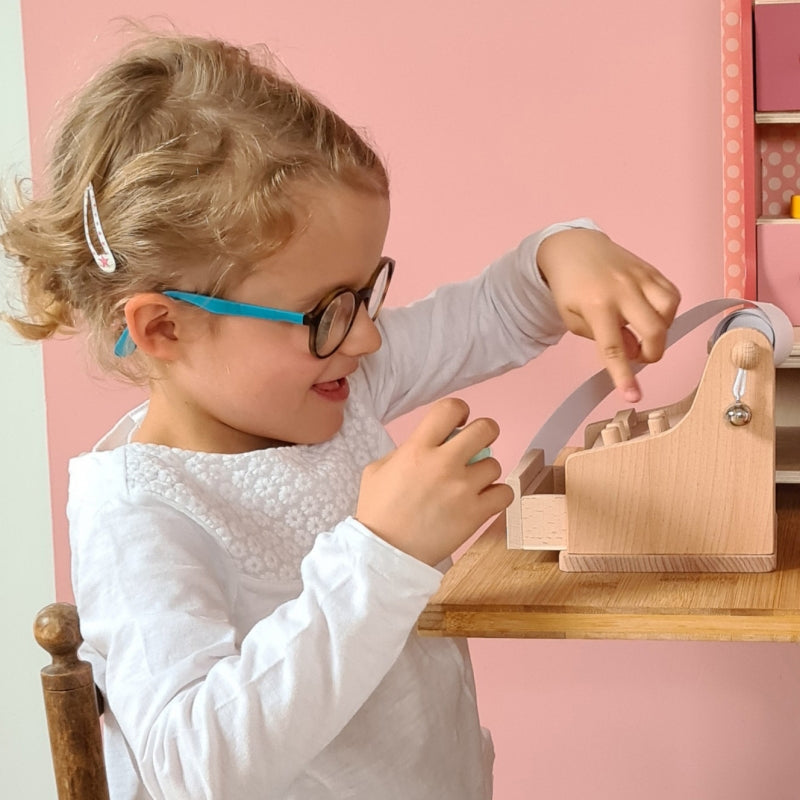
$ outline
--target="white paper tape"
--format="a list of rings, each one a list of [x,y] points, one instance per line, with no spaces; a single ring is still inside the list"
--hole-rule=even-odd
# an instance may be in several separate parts
[[[760,330],[768,339],[773,346],[775,365],[780,364],[790,355],[793,344],[793,326],[784,312],[776,306],[768,303],[757,303],[740,299],[724,298],[706,302],[686,311],[675,319],[667,334],[666,347],[669,347],[690,332],[719,313],[734,307],[745,307],[724,317],[718,325],[710,339],[711,344],[728,329],[736,327],[746,327]],[[613,382],[605,370],[601,370],[575,389],[547,420],[526,449],[525,454],[534,449],[544,450],[545,463],[551,464],[580,424],[602,400],[614,390]],[[648,364],[632,364],[634,375],[645,368]]]

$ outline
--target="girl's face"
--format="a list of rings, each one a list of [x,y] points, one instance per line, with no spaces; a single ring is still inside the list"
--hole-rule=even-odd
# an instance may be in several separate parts
[[[167,365],[162,378],[154,383],[150,409],[138,441],[151,441],[189,449],[218,452],[243,452],[284,443],[311,444],[329,440],[340,428],[349,390],[347,379],[357,368],[361,357],[380,348],[381,337],[362,304],[348,336],[332,356],[320,360],[309,351],[309,329],[301,324],[215,315],[212,324],[207,313],[188,308],[179,310],[190,320],[183,356]],[[304,204],[309,223],[281,251],[260,264],[247,278],[225,296],[230,300],[300,312],[310,312],[326,294],[338,288],[362,289],[369,282],[381,257],[389,219],[389,200],[340,186],[319,189]]]

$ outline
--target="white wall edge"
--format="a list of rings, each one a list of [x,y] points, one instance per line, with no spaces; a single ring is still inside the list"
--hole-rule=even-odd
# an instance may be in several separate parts
[[[0,668],[0,681],[5,688],[0,699],[0,796],[50,800],[56,796],[38,671],[49,659],[33,640],[32,623],[36,611],[54,599],[54,574],[42,346],[20,341],[6,325],[0,323],[0,418],[3,422],[0,443],[0,603],[5,610],[3,626],[3,657]],[[0,97],[4,123],[0,127],[0,179],[6,191],[10,177],[31,175],[20,0],[0,3]],[[3,311],[15,295],[13,273],[0,255],[0,305]]]

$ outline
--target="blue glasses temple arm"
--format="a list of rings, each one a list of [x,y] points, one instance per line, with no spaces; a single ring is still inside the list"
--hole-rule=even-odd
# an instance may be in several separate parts
[[[127,327],[125,327],[115,343],[113,351],[115,356],[122,358],[132,354],[136,348],[134,341],[130,337],[129,332]]]
[[[305,314],[226,300],[204,295],[171,290],[162,293],[167,296],[194,305],[211,313],[288,322],[296,324],[306,324],[307,319]]]
[[[165,296],[188,303],[214,314],[245,317],[287,322],[295,324],[308,324],[309,320],[305,314],[236,302],[199,294],[171,290],[163,292]],[[121,333],[114,346],[114,354],[118,357],[124,357],[133,353],[136,347],[126,326]]]

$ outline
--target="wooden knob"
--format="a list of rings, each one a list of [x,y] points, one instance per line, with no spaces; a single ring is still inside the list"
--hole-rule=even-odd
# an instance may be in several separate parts
[[[648,428],[651,435],[656,435],[669,430],[669,422],[665,410],[661,409],[648,413]]]
[[[77,650],[82,641],[77,610],[74,605],[66,603],[54,603],[45,607],[37,614],[34,624],[34,635],[39,645],[49,653],[55,660],[60,658],[77,659]]]
[[[757,365],[759,356],[759,349],[755,343],[751,341],[742,341],[736,343],[731,352],[731,357],[734,365],[738,368],[746,370],[751,370]]]
[[[605,428],[601,430],[601,437],[604,445],[609,445],[621,442],[623,439],[622,432],[619,424],[615,423],[608,423]]]

